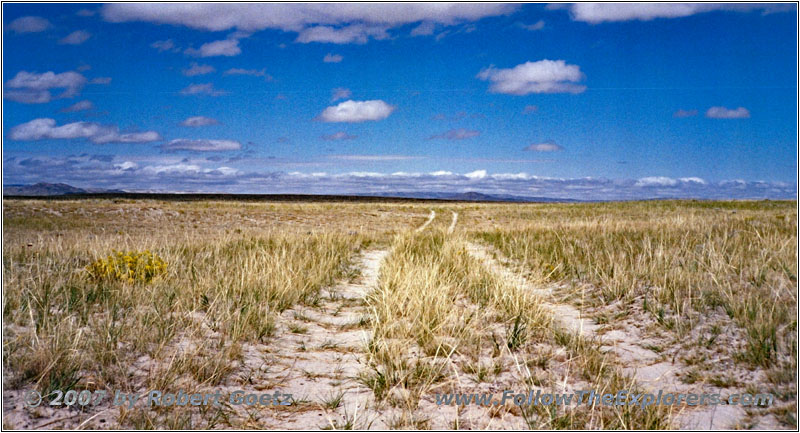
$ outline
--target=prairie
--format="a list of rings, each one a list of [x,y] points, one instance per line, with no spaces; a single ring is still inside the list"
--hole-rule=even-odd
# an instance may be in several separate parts
[[[121,199],[3,200],[3,408],[5,428],[338,429],[584,429],[763,428],[796,429],[797,357],[797,202],[749,202],[671,201],[559,204],[515,204],[423,202],[258,202]],[[772,405],[669,406],[541,405],[436,405],[437,393],[489,393],[499,400],[504,390],[566,392],[591,389],[600,391],[716,393],[725,398],[743,393],[775,395]],[[109,398],[97,405],[49,406],[55,390],[190,393],[278,391],[292,395],[290,406],[113,406]],[[46,397],[38,408],[24,404],[30,389]]]

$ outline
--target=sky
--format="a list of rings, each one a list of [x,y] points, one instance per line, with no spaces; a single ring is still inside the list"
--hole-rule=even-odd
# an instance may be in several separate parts
[[[77,187],[121,189],[129,191],[350,194],[406,192],[476,192],[522,196],[598,200],[662,198],[797,198],[797,12],[795,4],[551,4],[156,4],[4,4],[3,14],[3,184],[66,183]]]

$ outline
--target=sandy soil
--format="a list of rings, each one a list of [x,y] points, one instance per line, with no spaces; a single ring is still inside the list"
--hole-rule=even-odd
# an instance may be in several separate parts
[[[528,282],[521,272],[515,272],[495,258],[499,254],[479,244],[469,243],[469,253],[479,259],[489,268],[511,281],[539,294],[546,300],[545,304],[562,327],[585,337],[599,339],[606,348],[614,353],[627,374],[631,375],[645,390],[679,393],[718,394],[723,396],[746,392],[745,387],[720,388],[707,383],[686,384],[681,378],[681,374],[689,371],[690,367],[682,362],[675,353],[686,349],[679,347],[657,353],[649,348],[662,346],[670,340],[646,332],[647,325],[653,325],[653,320],[643,311],[634,311],[622,321],[607,325],[600,325],[590,318],[597,315],[598,309],[582,310],[571,304],[557,301],[566,289],[555,285],[538,287]],[[740,428],[745,424],[757,429],[784,429],[771,414],[750,414],[741,406],[715,405],[689,407],[673,414],[672,423],[678,429],[719,429]],[[759,382],[764,372],[747,370],[741,367],[728,366],[742,382]],[[610,305],[604,308],[605,312],[613,314],[618,305]],[[728,331],[736,333],[735,326],[728,326]]]

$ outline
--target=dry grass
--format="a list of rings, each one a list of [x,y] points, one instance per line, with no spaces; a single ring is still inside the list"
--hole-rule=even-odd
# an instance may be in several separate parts
[[[469,241],[490,245],[523,269],[532,282],[562,288],[553,293],[558,302],[594,309],[598,321],[611,328],[636,311],[644,311],[658,326],[646,332],[670,336],[656,352],[673,353],[681,340],[717,350],[730,363],[763,372],[763,382],[742,384],[775,393],[784,404],[770,410],[784,425],[796,423],[788,407],[796,399],[797,219],[794,202],[669,202],[551,205],[462,204],[164,202],[120,200],[45,201],[7,199],[4,203],[3,285],[4,387],[5,391],[72,389],[140,391],[152,389],[200,391],[221,387],[269,389],[277,384],[253,382],[253,353],[265,353],[262,368],[270,378],[268,354],[279,352],[298,357],[306,351],[320,350],[362,358],[364,367],[351,378],[342,373],[307,371],[307,378],[336,377],[335,382],[355,380],[371,389],[371,403],[357,412],[348,402],[351,397],[334,386],[319,402],[307,403],[303,394],[289,412],[272,410],[276,421],[322,407],[333,427],[472,428],[498,427],[644,429],[669,427],[670,415],[659,409],[619,408],[473,408],[437,415],[433,395],[445,392],[500,392],[504,389],[603,390],[638,389],[615,357],[594,340],[561,330],[538,294],[506,279],[469,252]],[[105,427],[174,428],[264,428],[262,416],[228,407],[218,410],[115,410]],[[379,282],[364,300],[337,297],[333,285],[358,278],[354,259],[367,248],[390,250],[380,267]],[[333,321],[340,309],[364,316],[342,324],[339,333],[367,328],[370,339],[365,348],[337,347],[315,334],[331,327],[316,319],[324,312]],[[116,251],[147,259],[132,265],[134,278],[98,278],[86,269]],[[717,360],[693,355],[691,377],[706,377],[724,387],[737,381],[714,369]],[[729,328],[706,322],[717,313],[728,316],[743,338],[740,344],[716,348]],[[29,413],[30,427],[52,421],[57,414]],[[454,234],[447,233],[452,210],[460,214]],[[438,217],[422,231],[416,232],[433,208]],[[166,263],[164,271],[150,272],[154,256]]]
[[[724,357],[751,368],[764,368],[771,383],[768,389],[793,401],[796,390],[797,332],[797,215],[794,202],[651,202],[641,203],[542,206],[528,207],[513,215],[498,213],[500,221],[512,221],[501,228],[483,229],[476,233],[477,238],[492,245],[536,277],[574,287],[573,300],[600,307],[620,300],[625,305],[639,304],[664,330],[680,339],[696,340],[696,346],[714,346],[714,325],[710,336],[693,334],[699,324],[720,310],[744,330],[745,338],[741,345],[719,348]]]

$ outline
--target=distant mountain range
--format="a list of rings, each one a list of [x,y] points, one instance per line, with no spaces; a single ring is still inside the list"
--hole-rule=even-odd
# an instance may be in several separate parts
[[[3,185],[3,196],[56,196],[76,194],[109,193],[120,193],[125,192],[120,190],[92,189],[85,189],[74,187],[70,185],[62,183],[47,183],[42,182],[31,185]]]
[[[318,196],[310,195],[278,194],[234,194],[202,193],[198,194],[153,192],[134,193],[121,190],[113,190],[94,188],[83,189],[62,183],[46,183],[42,182],[31,185],[3,185],[3,196],[27,196],[36,197],[101,194],[106,195],[122,194],[133,197],[140,196],[144,197],[154,195],[161,197],[167,197],[172,195],[187,198],[194,195],[199,199],[206,197],[223,197],[234,199],[239,195],[243,198],[252,199],[261,196],[265,198],[291,196],[300,199],[304,198],[311,200]],[[459,193],[443,192],[430,192],[417,191],[413,192],[396,192],[376,193],[352,195],[348,194],[319,196],[328,199],[339,197],[351,199],[362,197],[369,199],[390,198],[432,200],[487,202],[580,202],[580,200],[539,197],[529,197],[499,194],[486,194],[472,191]]]

